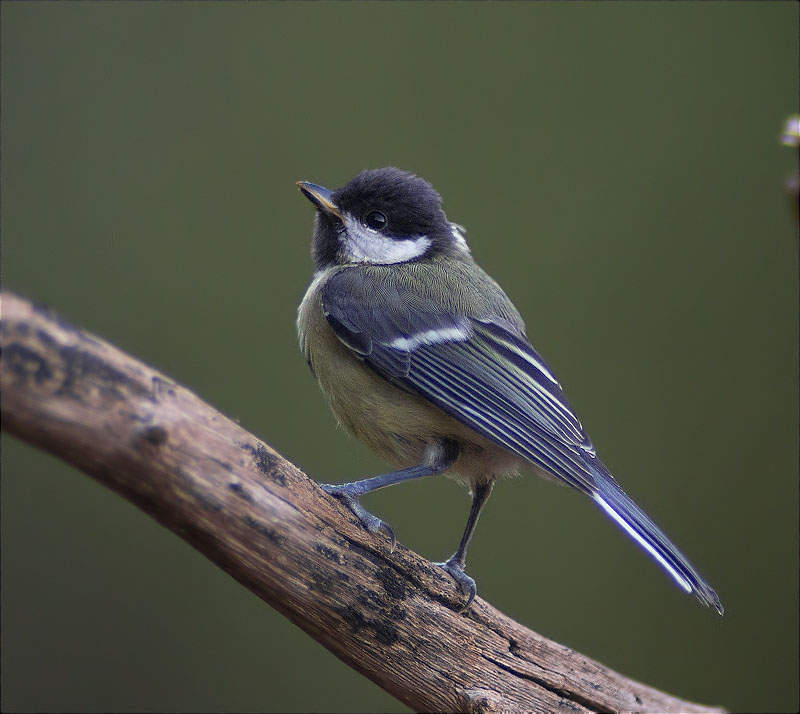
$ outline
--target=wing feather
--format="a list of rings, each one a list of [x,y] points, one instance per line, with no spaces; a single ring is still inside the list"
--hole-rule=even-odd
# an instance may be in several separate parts
[[[465,368],[452,359],[443,358],[437,351],[426,348],[418,351],[412,358],[412,368],[406,381],[444,411],[488,438],[517,453],[552,474],[556,475],[584,492],[593,487],[592,476],[575,445],[555,437],[553,433],[544,429],[537,420],[537,414],[524,411],[525,405],[520,394],[514,401],[514,393],[503,388],[498,375],[484,371],[476,377],[474,369]]]

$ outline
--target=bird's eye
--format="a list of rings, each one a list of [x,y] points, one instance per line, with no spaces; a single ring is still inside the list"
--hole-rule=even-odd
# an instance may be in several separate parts
[[[388,222],[385,214],[379,211],[373,211],[368,214],[367,215],[365,220],[368,227],[374,230],[379,231],[383,230],[387,225]]]

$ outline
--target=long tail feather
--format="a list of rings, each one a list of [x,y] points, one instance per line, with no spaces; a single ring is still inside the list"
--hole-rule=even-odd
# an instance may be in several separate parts
[[[688,560],[671,542],[663,532],[620,487],[600,463],[594,460],[592,463],[597,491],[591,494],[594,501],[675,580],[678,585],[688,593],[693,595],[706,606],[713,607],[720,615],[724,614],[724,609],[716,593],[695,569]]]

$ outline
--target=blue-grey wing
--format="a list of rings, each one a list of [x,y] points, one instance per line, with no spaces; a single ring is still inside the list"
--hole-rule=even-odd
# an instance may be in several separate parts
[[[384,378],[427,399],[452,417],[489,439],[514,452],[584,492],[591,492],[595,488],[593,473],[586,460],[594,457],[593,447],[551,371],[517,326],[501,316],[467,317],[428,303],[411,308],[402,294],[376,296],[353,288],[353,281],[350,275],[347,283],[328,285],[323,292],[323,309],[327,320],[341,341]]]

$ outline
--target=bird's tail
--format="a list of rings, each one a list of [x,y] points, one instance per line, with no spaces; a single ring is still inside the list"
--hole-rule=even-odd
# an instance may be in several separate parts
[[[591,463],[595,478],[596,491],[590,494],[594,501],[672,577],[681,588],[707,606],[715,608],[720,615],[724,614],[724,609],[716,593],[695,569],[688,560],[670,541],[667,537],[622,489],[599,461],[593,459]]]

